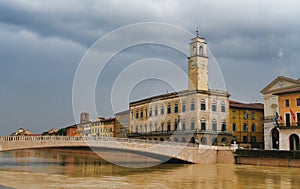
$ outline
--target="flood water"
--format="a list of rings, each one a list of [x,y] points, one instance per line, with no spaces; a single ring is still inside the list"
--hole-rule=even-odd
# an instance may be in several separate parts
[[[300,188],[300,168],[275,167],[238,165],[227,165],[223,164],[211,165],[183,164],[162,164],[154,167],[144,168],[127,168],[118,166],[107,162],[97,156],[90,151],[85,150],[51,149],[45,149],[41,150],[25,150],[5,152],[0,153],[0,188],[182,188],[186,189],[191,188],[199,188],[212,189],[223,188],[228,189],[257,188]]]

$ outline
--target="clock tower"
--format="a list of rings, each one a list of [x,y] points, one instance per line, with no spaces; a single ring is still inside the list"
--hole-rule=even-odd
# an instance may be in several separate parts
[[[188,66],[189,86],[189,90],[203,90],[207,91],[208,89],[208,58],[206,52],[206,42],[205,38],[201,38],[198,33],[198,31],[197,30],[197,35],[195,38],[191,39],[190,48],[190,57],[188,57]]]

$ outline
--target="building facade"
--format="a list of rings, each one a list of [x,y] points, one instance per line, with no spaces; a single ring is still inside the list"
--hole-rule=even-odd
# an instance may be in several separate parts
[[[190,56],[188,59],[188,74],[189,78],[188,83],[188,90],[164,94],[133,102],[129,105],[130,110],[129,129],[128,137],[140,138],[144,139],[153,140],[181,142],[191,142],[193,143],[198,141],[202,144],[229,144],[231,141],[231,133],[228,129],[229,119],[229,93],[225,91],[209,89],[208,82],[208,58],[206,54],[206,40],[198,35],[190,41]]]
[[[279,137],[279,141],[278,145],[279,149],[284,150],[300,150],[299,135],[300,137],[300,85],[297,87],[280,91],[273,94],[274,95],[278,96],[279,108],[278,119],[276,125],[277,123],[277,128]]]
[[[279,104],[279,96],[275,94],[283,91],[293,89],[299,87],[300,83],[300,79],[296,80],[282,76],[280,76],[275,79],[262,90],[260,91],[263,95],[264,101],[264,136],[265,148],[266,150],[277,149],[287,149],[286,147],[284,148],[280,148],[280,140],[284,140],[280,136],[280,128],[277,127],[276,119],[277,121],[276,111],[279,115]]]
[[[233,142],[239,143],[241,147],[263,148],[263,144],[264,136],[263,132],[264,116],[264,105],[261,103],[243,103],[235,101],[230,100],[230,128],[233,134]]]

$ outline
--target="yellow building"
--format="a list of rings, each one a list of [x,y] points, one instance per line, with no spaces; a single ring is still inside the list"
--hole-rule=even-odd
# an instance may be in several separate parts
[[[199,141],[199,143],[212,145],[223,144],[229,144],[231,141],[231,133],[228,129],[229,119],[229,93],[225,91],[209,89],[208,82],[208,58],[206,54],[206,40],[198,35],[190,41],[190,56],[188,59],[188,74],[189,78],[188,85],[188,90],[164,94],[133,102],[130,103],[130,120],[128,137],[141,138],[151,140],[158,140],[162,141],[167,140],[177,142],[187,142],[189,141],[193,143]]]
[[[232,131],[233,137],[233,141],[235,141],[243,147],[249,147],[262,148],[263,144],[263,140],[264,136],[263,129],[264,119],[263,121],[264,113],[264,105],[261,103],[243,103],[235,101],[230,100],[229,106],[230,108],[230,128],[228,128]]]

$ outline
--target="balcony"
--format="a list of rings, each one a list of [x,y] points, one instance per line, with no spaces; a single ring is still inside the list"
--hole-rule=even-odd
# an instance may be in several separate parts
[[[280,129],[300,129],[300,122],[295,122],[297,123],[292,123],[288,124],[284,123],[280,123],[279,126],[276,126]]]
[[[152,136],[169,136],[173,134],[202,134],[219,135],[232,135],[232,131],[221,131],[205,130],[207,131],[201,130],[177,130],[176,133],[173,129],[172,131],[162,131],[164,132],[159,131],[147,132],[142,132],[128,133],[128,137],[135,137]]]

